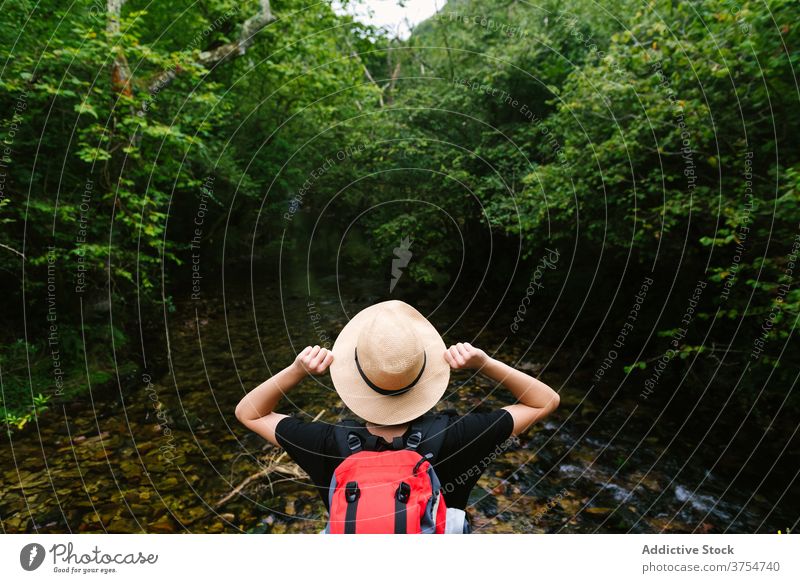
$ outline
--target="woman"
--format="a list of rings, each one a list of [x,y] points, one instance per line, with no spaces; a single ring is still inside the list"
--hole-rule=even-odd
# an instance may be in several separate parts
[[[316,346],[303,349],[293,363],[248,393],[236,407],[236,418],[247,427],[275,445],[284,448],[293,460],[308,473],[329,512],[333,499],[332,478],[348,454],[342,449],[341,429],[325,422],[309,422],[273,411],[281,398],[308,375],[321,375],[330,369],[333,384],[345,404],[365,422],[348,424],[353,432],[345,437],[356,437],[354,451],[364,449],[377,452],[407,448],[415,429],[438,402],[447,388],[450,370],[473,369],[509,390],[518,402],[490,413],[440,414],[445,419],[431,435],[424,435],[419,450],[421,455],[427,451],[447,507],[447,532],[469,532],[465,512],[470,492],[488,463],[507,448],[512,437],[522,434],[534,423],[543,419],[558,407],[560,397],[546,384],[489,356],[483,350],[460,342],[448,349],[433,325],[413,307],[400,301],[387,301],[368,307],[352,318],[340,333],[331,351]]]

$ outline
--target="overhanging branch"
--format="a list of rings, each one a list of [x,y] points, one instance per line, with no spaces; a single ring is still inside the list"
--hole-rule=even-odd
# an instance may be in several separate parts
[[[243,23],[241,32],[238,39],[209,51],[204,51],[199,54],[199,62],[207,67],[215,65],[229,58],[237,56],[243,55],[252,43],[254,36],[268,24],[276,19],[272,13],[269,0],[259,0],[259,9],[258,13],[248,19]]]
[[[276,19],[270,8],[270,0],[259,0],[259,11],[244,22],[238,39],[207,51],[202,51],[199,55],[198,62],[206,68],[210,68],[227,60],[243,55],[251,45],[256,34]],[[181,71],[179,67],[166,70],[155,76],[148,84],[151,93],[158,92],[173,81]]]

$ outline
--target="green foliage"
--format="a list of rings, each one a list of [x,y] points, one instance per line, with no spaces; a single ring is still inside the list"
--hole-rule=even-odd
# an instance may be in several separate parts
[[[316,217],[326,209],[319,237],[335,247],[346,229],[353,244],[342,249],[342,263],[351,269],[382,268],[402,240],[411,240],[414,257],[403,276],[425,287],[448,287],[455,277],[482,282],[481,266],[521,255],[530,264],[548,247],[575,251],[575,269],[548,273],[548,288],[564,289],[562,318],[596,330],[619,274],[679,274],[678,297],[701,279],[709,285],[693,319],[709,333],[691,333],[680,346],[681,363],[697,358],[713,371],[722,345],[762,378],[778,366],[777,382],[790,381],[787,363],[800,358],[793,332],[800,305],[791,265],[800,217],[800,156],[795,72],[798,68],[796,4],[785,0],[731,3],[723,0],[634,2],[453,0],[403,42],[335,13],[327,3],[274,0],[275,21],[257,33],[245,50],[211,66],[202,56],[235,40],[260,3],[216,0],[162,4],[129,0],[116,33],[96,3],[80,0],[68,11],[53,3],[7,2],[0,38],[5,65],[0,83],[0,138],[14,133],[0,206],[0,264],[15,306],[26,306],[29,330],[15,314],[0,341],[7,348],[28,337],[27,354],[43,354],[48,326],[48,286],[56,286],[60,349],[69,375],[75,376],[88,358],[102,378],[111,378],[107,352],[175,310],[188,291],[183,283],[200,200],[209,208],[203,231],[205,273],[252,254],[270,256],[280,248],[302,256]],[[676,319],[666,318],[626,374],[645,374],[675,335]],[[30,382],[8,375],[20,407],[7,410],[18,416],[29,406]],[[113,62],[124,59],[132,75],[128,86],[115,82]],[[12,347],[3,370],[25,370],[24,354]],[[668,314],[681,314],[685,298],[669,297]],[[29,18],[48,9],[54,18]],[[86,355],[86,345],[107,350]],[[20,253],[25,253],[24,294]],[[753,351],[755,338],[767,348]],[[34,388],[50,382],[33,378]]]
[[[21,430],[32,420],[38,418],[42,413],[48,409],[48,404],[51,398],[40,393],[32,397],[32,402],[28,410],[22,413],[15,413],[4,408],[0,408],[0,424],[5,425],[7,432],[12,432],[13,429]]]
[[[575,225],[581,224],[581,243],[602,246],[608,258],[623,261],[632,245],[641,267],[657,264],[665,258],[681,257],[680,271],[706,278],[716,286],[697,318],[715,321],[710,339],[681,347],[681,358],[700,353],[715,342],[756,355],[754,337],[777,349],[754,357],[756,366],[791,362],[800,354],[792,341],[780,357],[776,351],[790,339],[800,308],[798,290],[781,292],[795,280],[789,265],[797,251],[798,207],[797,157],[800,119],[787,115],[796,104],[794,76],[799,56],[784,49],[796,42],[797,32],[790,24],[796,14],[790,2],[769,2],[770,11],[746,2],[735,15],[727,2],[676,4],[655,2],[638,14],[630,30],[612,35],[605,58],[587,62],[567,79],[550,126],[559,133],[569,167],[552,163],[525,177],[527,188],[515,203],[527,220],[522,231],[532,235],[549,226],[555,238],[569,245]],[[495,203],[510,216],[510,201],[498,199]],[[543,213],[540,183],[546,190],[549,204]],[[513,233],[518,226],[509,219],[505,227]],[[739,335],[733,324],[742,325]]]
[[[284,0],[271,3],[278,20],[256,33],[245,53],[209,65],[201,55],[240,38],[243,23],[257,12],[260,2],[207,1],[160,4],[126,1],[117,32],[100,3],[80,0],[67,10],[52,4],[13,0],[5,5],[0,36],[4,65],[0,83],[0,140],[10,136],[0,207],[0,268],[4,273],[4,287],[13,291],[8,305],[25,305],[28,320],[13,311],[0,339],[10,370],[33,370],[31,379],[8,377],[8,414],[21,415],[29,387],[52,386],[46,357],[50,324],[57,326],[55,345],[71,386],[113,379],[114,365],[125,371],[137,356],[120,352],[132,334],[142,334],[160,320],[161,310],[175,311],[175,292],[170,292],[188,259],[201,193],[211,209],[201,235],[208,251],[203,267],[210,273],[217,265],[222,234],[229,229],[228,252],[237,257],[249,252],[252,218],[267,191],[267,216],[282,216],[290,197],[323,153],[358,134],[346,126],[335,127],[377,101],[376,89],[363,83],[362,63],[350,57],[350,44],[368,42],[369,30],[333,13],[329,4]],[[29,364],[13,344],[25,335],[29,354],[45,355]],[[334,126],[323,141],[313,139],[322,127]],[[83,379],[86,360],[90,362],[90,379]],[[273,226],[261,231],[273,241]],[[210,176],[214,188],[202,190]],[[24,250],[24,294],[21,265]],[[108,317],[113,305],[113,326]]]
[[[663,283],[676,278],[667,313],[639,360],[625,367],[625,374],[648,374],[649,363],[667,351],[695,281],[709,282],[686,337],[679,344],[674,370],[708,375],[722,385],[735,383],[737,372],[748,366],[752,386],[759,387],[769,375],[777,390],[793,382],[791,363],[800,358],[794,331],[800,308],[800,291],[795,289],[799,215],[800,118],[796,117],[798,53],[790,48],[798,43],[796,3],[785,1],[731,3],[719,0],[688,3],[664,1],[607,5],[574,0],[564,3],[448,2],[441,14],[420,26],[396,58],[410,79],[399,86],[381,129],[387,141],[400,135],[383,157],[387,167],[408,166],[442,171],[419,180],[408,172],[376,190],[374,204],[389,192],[433,202],[455,215],[464,232],[475,238],[484,228],[507,234],[509,252],[520,237],[524,257],[535,258],[547,247],[577,250],[577,272],[596,270],[592,287],[566,270],[556,271],[562,317],[591,330],[600,325],[594,314],[606,313],[604,287],[622,274],[654,274]],[[436,215],[418,211],[392,217],[377,216],[373,229],[376,246],[413,232],[417,247],[435,252],[434,261],[409,272],[421,282],[460,269],[462,242],[443,230]],[[588,310],[578,315],[571,308],[584,305],[588,293]],[[741,391],[745,405],[754,391]]]

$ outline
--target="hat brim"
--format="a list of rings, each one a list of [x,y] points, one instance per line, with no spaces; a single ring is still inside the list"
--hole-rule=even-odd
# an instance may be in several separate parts
[[[410,305],[397,300],[392,300],[373,305],[356,314],[345,326],[338,336],[332,349],[334,360],[329,369],[334,387],[346,406],[364,420],[383,425],[401,424],[417,418],[433,408],[442,397],[448,385],[450,368],[444,358],[445,344],[437,330],[423,315]],[[355,351],[358,337],[363,327],[373,321],[377,313],[384,309],[390,309],[407,319],[425,350],[427,360],[423,374],[411,390],[399,395],[381,395],[367,385],[355,365]]]

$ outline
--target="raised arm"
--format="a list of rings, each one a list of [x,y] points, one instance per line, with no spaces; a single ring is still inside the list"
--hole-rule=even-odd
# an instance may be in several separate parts
[[[253,431],[275,445],[279,445],[275,435],[275,429],[280,420],[287,416],[273,411],[277,404],[286,392],[295,386],[309,374],[323,374],[333,361],[333,354],[325,348],[307,346],[298,356],[293,363],[259,385],[244,396],[235,409],[236,418],[249,429]]]
[[[543,382],[500,361],[489,357],[483,350],[474,347],[468,343],[458,343],[445,351],[445,358],[452,369],[476,369],[488,378],[500,383],[514,395],[518,403],[503,408],[510,412],[514,421],[513,435],[518,435],[524,432],[534,423],[543,419],[557,408],[560,402],[559,395]]]

